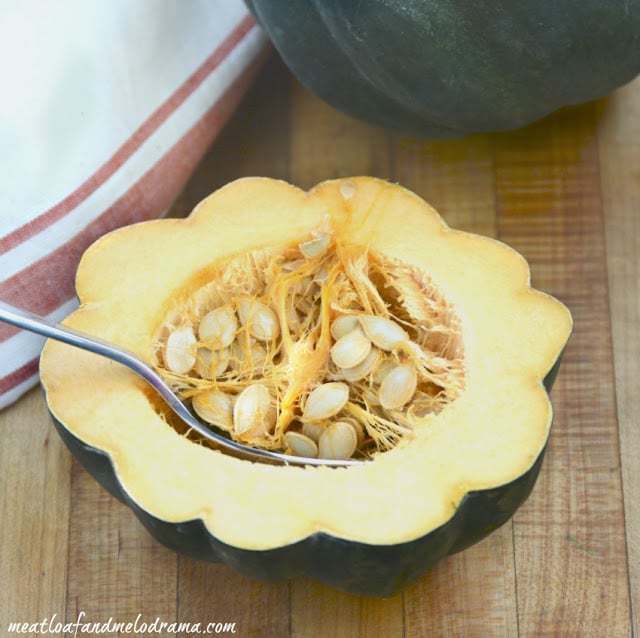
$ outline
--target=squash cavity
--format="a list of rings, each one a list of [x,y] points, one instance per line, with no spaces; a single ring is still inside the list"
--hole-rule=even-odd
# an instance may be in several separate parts
[[[458,396],[464,385],[464,362],[461,324],[454,310],[424,271],[352,242],[339,229],[316,229],[294,244],[253,250],[210,265],[182,290],[161,317],[154,341],[154,358],[158,369],[204,422],[243,443],[302,456],[326,458],[367,458],[390,449],[431,420]]]

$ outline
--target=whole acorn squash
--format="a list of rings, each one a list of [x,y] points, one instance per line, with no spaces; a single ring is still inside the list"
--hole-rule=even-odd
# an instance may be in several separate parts
[[[207,197],[187,219],[165,219],[128,226],[102,237],[82,256],[76,282],[80,305],[64,323],[125,346],[158,367],[206,421],[244,443],[299,453],[352,457],[363,462],[340,468],[255,463],[230,456],[185,431],[139,377],[117,363],[57,342],[47,341],[41,359],[41,381],[58,431],[74,455],[114,496],[126,503],[159,541],[179,552],[202,560],[221,561],[256,579],[282,579],[306,574],[340,590],[385,597],[399,591],[442,557],[473,544],[507,521],[535,485],[553,418],[548,393],[573,322],[561,302],[530,287],[528,266],[519,254],[498,241],[450,229],[428,204],[402,187],[369,177],[327,181],[306,192],[280,181],[263,178],[239,179]]]
[[[281,0],[247,0],[247,5],[267,32],[281,56],[302,83],[333,106],[349,114],[386,128],[425,138],[454,137],[476,132],[505,130],[521,127],[563,106],[582,103],[607,94],[640,73],[640,0],[617,1],[599,0],[465,2],[446,0],[370,0],[362,3],[327,0],[292,3]]]

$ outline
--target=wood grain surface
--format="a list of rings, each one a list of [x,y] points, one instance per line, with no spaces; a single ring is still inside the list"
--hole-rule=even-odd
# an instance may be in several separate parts
[[[405,138],[350,119],[313,97],[273,58],[170,212],[184,216],[206,194],[230,180],[250,174],[283,178],[305,188],[331,177],[368,174],[400,182],[432,203],[452,226],[497,237],[519,250],[531,264],[533,285],[562,299],[573,312],[575,326],[552,397],[556,416],[546,459],[534,493],[509,523],[477,545],[445,560],[397,597],[381,600],[342,594],[307,579],[271,584],[252,582],[224,565],[203,564],[178,556],[155,543],[128,510],[103,491],[71,457],[52,429],[39,388],[0,413],[0,636],[7,636],[9,622],[76,621],[163,621],[235,623],[235,635],[274,637],[527,637],[560,636],[621,638],[640,634],[640,341],[640,80],[595,103],[569,108],[520,131],[433,142]],[[122,631],[107,635],[193,636],[185,632],[130,633]]]

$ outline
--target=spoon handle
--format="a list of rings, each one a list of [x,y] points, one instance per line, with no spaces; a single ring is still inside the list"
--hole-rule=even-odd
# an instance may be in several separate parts
[[[54,322],[25,310],[14,307],[0,300],[0,321],[4,322],[29,331],[106,357],[125,365],[144,379],[156,390],[178,417],[204,437],[236,455],[258,461],[276,461],[282,464],[346,466],[359,463],[359,461],[348,460],[317,459],[292,456],[273,451],[250,447],[236,442],[214,432],[198,421],[156,370],[130,351],[100,339]]]
[[[165,400],[172,403],[175,396],[172,391],[166,392],[168,388],[160,375],[136,355],[125,349],[69,327],[63,326],[47,319],[22,309],[17,308],[0,301],[0,321],[2,321],[38,334],[112,359],[130,368],[144,378],[155,387]]]
[[[162,397],[178,415],[190,425],[199,430],[203,425],[196,421],[184,405],[167,385],[164,380],[157,371],[143,361],[136,355],[125,349],[104,341],[97,337],[90,336],[72,328],[61,325],[22,309],[16,308],[0,300],[0,320],[13,325],[27,330],[109,358],[127,366],[151,384]],[[207,428],[206,437],[210,434]]]
[[[66,343],[115,360],[131,368],[146,378],[149,371],[155,379],[160,377],[157,373],[134,354],[124,349],[104,341],[97,337],[93,337],[69,327],[66,327],[22,309],[14,307],[0,300],[0,321],[22,328],[34,333]]]

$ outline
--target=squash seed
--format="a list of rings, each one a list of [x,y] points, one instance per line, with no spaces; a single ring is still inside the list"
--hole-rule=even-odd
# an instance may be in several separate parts
[[[297,280],[291,285],[289,289],[289,293],[292,297],[299,296],[306,296],[309,292],[313,284],[313,279],[310,275]]]
[[[267,352],[264,346],[252,339],[247,344],[245,339],[238,339],[230,346],[230,365],[231,369],[236,371],[246,369],[250,371],[261,369],[264,365],[267,359]]]
[[[338,317],[331,323],[330,331],[332,336],[336,341],[350,332],[358,326],[359,321],[357,316],[345,314]]]
[[[293,272],[297,270],[307,262],[303,259],[296,259],[294,260],[290,260],[283,263],[281,267],[283,271],[289,272]]]
[[[327,419],[339,413],[346,404],[349,396],[349,387],[346,383],[340,382],[329,382],[317,386],[308,396],[302,416],[302,421],[315,421]]]
[[[273,431],[277,416],[277,410],[269,390],[263,384],[255,383],[248,386],[237,396],[233,408],[233,415],[234,433],[246,437],[264,438]]]
[[[352,367],[343,368],[341,372],[344,379],[351,383],[364,379],[366,377],[371,373],[378,363],[381,357],[380,349],[372,347],[369,353],[363,361],[357,365]]]
[[[410,401],[416,391],[417,383],[417,371],[412,365],[406,364],[399,364],[386,374],[380,386],[378,397],[383,408],[391,410],[400,408]]]
[[[347,423],[352,426],[356,435],[357,441],[357,445],[360,446],[364,440],[365,434],[365,430],[363,424],[359,422],[356,418],[352,417],[340,417],[340,422]]]
[[[378,385],[382,383],[387,374],[397,366],[396,362],[391,358],[383,358],[373,373],[373,383]]]
[[[344,182],[340,184],[340,193],[345,200],[349,200],[354,196],[356,191],[356,185],[352,182]]]
[[[329,278],[329,272],[326,266],[323,265],[317,272],[313,278],[313,282],[318,285],[321,286],[327,282]]]
[[[377,393],[374,388],[367,387],[365,386],[362,390],[362,397],[366,404],[372,407],[380,406],[380,402]]]
[[[301,243],[298,246],[301,253],[308,259],[322,255],[327,251],[330,241],[330,237],[327,235],[323,235]]]
[[[292,331],[298,331],[300,327],[300,316],[294,305],[288,305],[285,310],[287,326],[290,332]]]
[[[366,336],[360,327],[358,327],[337,340],[330,350],[332,360],[339,368],[352,368],[363,362],[371,351],[372,343]]]
[[[358,447],[362,445],[364,441],[366,432],[365,426],[358,421],[352,418],[351,424],[355,431],[356,432],[357,444]]]
[[[368,338],[378,347],[389,352],[399,343],[409,340],[409,335],[403,328],[393,321],[384,317],[367,315],[362,315],[359,319],[361,325]]]
[[[230,348],[225,348],[218,350],[212,350],[208,348],[198,348],[196,357],[195,370],[203,379],[214,379],[222,375],[228,368],[231,356],[230,352]]]
[[[317,443],[321,435],[325,431],[326,427],[325,423],[317,421],[312,422],[308,421],[304,423],[303,422],[301,430],[303,434]]]
[[[252,336],[261,341],[270,341],[276,338],[280,335],[280,325],[276,313],[266,305],[254,298],[246,297],[238,300],[238,314],[242,325],[246,327]]]
[[[297,456],[311,458],[316,458],[318,455],[318,446],[314,440],[304,434],[294,431],[289,431],[284,434],[284,440],[285,444],[294,455]]]
[[[200,340],[211,344],[212,347],[216,349],[229,347],[234,339],[238,326],[238,322],[233,308],[227,305],[215,309],[205,315],[201,320],[198,329],[198,335]]]
[[[196,339],[194,332],[191,326],[184,326],[173,330],[167,339],[164,354],[164,359],[166,367],[171,371],[177,374],[186,374],[192,369],[196,361],[195,349]]]
[[[350,422],[342,421],[336,421],[328,426],[321,436],[318,443],[318,454],[320,458],[335,459],[349,459],[354,453],[357,446],[357,435],[355,430]]]
[[[192,406],[197,415],[205,421],[211,424],[222,428],[229,431],[233,425],[233,397],[227,393],[214,389],[210,389],[194,396],[192,400]]]

